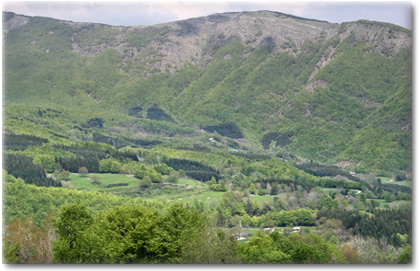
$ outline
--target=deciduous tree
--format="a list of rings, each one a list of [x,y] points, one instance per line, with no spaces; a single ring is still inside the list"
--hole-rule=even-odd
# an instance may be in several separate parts
[[[88,169],[85,167],[80,167],[78,171],[79,174],[83,177],[85,177],[88,173]]]

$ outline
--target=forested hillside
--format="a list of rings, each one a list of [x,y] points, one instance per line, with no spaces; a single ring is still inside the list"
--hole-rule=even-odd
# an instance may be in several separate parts
[[[218,14],[206,17],[147,27],[116,27],[98,24],[69,22],[39,17],[32,18],[4,12],[5,84],[5,105],[18,104],[33,107],[39,106],[91,115],[100,115],[108,111],[140,118],[148,118],[204,127],[221,127],[212,130],[235,139],[243,137],[267,149],[273,140],[276,148],[306,159],[339,164],[362,172],[388,170],[411,171],[411,31],[393,25],[366,21],[337,24],[294,17],[274,12],[253,12]]]
[[[119,27],[100,24],[72,22],[3,12],[3,222],[3,262],[8,263],[212,263],[258,264],[411,263],[412,227],[412,32],[397,26],[380,22],[362,21],[335,24],[267,11],[220,14],[151,26]]]

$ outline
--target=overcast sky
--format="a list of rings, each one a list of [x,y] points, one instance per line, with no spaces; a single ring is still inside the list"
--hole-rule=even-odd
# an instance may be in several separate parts
[[[307,18],[323,20],[335,23],[363,19],[393,23],[412,30],[412,3],[408,1],[375,1],[371,2],[361,1],[295,1],[220,1],[216,0],[210,1],[167,1],[79,1],[75,2],[55,1],[46,1],[42,2],[34,1],[3,1],[3,10],[31,16],[43,16],[79,22],[91,22],[125,26],[142,25],[150,25],[212,14],[226,12],[241,11],[270,10]]]

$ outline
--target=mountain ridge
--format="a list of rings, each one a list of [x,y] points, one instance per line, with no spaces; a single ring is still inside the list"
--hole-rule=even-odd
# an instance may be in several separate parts
[[[156,103],[177,122],[202,126],[234,122],[244,133],[245,137],[255,142],[264,141],[264,135],[274,132],[275,147],[310,159],[335,163],[350,162],[361,170],[378,169],[410,170],[411,143],[397,143],[411,134],[411,65],[412,32],[390,24],[362,20],[337,24],[268,11],[221,13],[151,26],[124,27],[90,23],[81,23],[3,13],[3,27],[5,50],[6,104],[40,105],[69,109],[112,110],[124,114],[137,107],[146,109]],[[369,149],[359,148],[375,130],[384,133],[383,146],[377,146],[371,141],[367,147],[374,146],[375,153],[385,153],[386,166],[381,165],[381,160],[372,158]],[[372,123],[389,126],[389,130],[372,127]],[[393,154],[399,157],[396,163]],[[58,106],[56,100],[63,100]],[[391,99],[394,92],[397,96]]]

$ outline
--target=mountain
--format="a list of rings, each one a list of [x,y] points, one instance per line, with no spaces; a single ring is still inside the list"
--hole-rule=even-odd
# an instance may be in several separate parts
[[[120,27],[100,24],[63,21],[50,18],[24,16],[8,12],[3,13],[4,103],[6,113],[19,120],[18,112],[32,112],[36,109],[57,111],[61,119],[78,127],[96,115],[105,118],[105,127],[115,133],[132,125],[134,119],[152,119],[180,133],[183,127],[196,127],[231,138],[240,144],[248,140],[253,147],[281,153],[290,153],[302,159],[339,165],[344,168],[365,172],[411,172],[412,121],[412,31],[390,24],[363,20],[338,24],[302,18],[269,11],[219,14],[151,26]],[[18,122],[9,122],[4,129],[17,129]],[[69,132],[63,128],[60,135],[69,138]],[[120,136],[130,137],[134,135],[121,133]],[[51,121],[36,126],[51,125]]]

